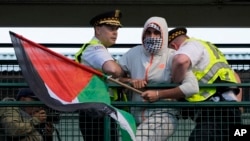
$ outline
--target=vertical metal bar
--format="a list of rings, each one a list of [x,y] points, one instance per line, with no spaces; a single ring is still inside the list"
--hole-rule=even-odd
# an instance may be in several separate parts
[[[109,117],[105,116],[104,121],[104,141],[110,141],[111,137],[110,139],[110,133],[111,129],[110,128],[111,122]]]

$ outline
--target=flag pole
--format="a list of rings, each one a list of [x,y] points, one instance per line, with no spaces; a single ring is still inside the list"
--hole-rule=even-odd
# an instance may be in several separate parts
[[[120,85],[135,92],[141,95],[143,92],[126,84],[119,81],[119,80],[109,77],[107,77],[108,80]]]

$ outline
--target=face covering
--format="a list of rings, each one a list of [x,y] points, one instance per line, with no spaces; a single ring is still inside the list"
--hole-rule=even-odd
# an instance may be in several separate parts
[[[162,38],[158,38],[146,37],[143,41],[144,46],[147,52],[154,54],[158,52],[161,48],[162,42],[163,42]]]

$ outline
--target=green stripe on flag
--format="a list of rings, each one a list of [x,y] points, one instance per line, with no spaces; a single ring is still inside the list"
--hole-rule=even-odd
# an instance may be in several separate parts
[[[93,75],[87,86],[83,89],[77,97],[80,103],[81,102],[102,102],[108,104],[112,103],[111,102],[110,99],[109,90],[108,92],[108,87],[103,79],[95,75]]]
[[[133,116],[125,111],[117,109],[118,110],[117,112],[118,116],[118,120],[117,120],[119,123],[121,134],[122,141],[135,141],[136,125],[135,121]]]

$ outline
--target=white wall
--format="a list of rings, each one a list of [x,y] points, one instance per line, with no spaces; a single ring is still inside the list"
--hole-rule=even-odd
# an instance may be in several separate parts
[[[12,27],[0,27],[0,43],[11,43],[9,35],[9,31],[11,31],[21,35],[35,42],[42,43],[83,43],[89,41],[93,35],[93,28],[42,28],[36,27],[32,28]],[[200,38],[204,40],[207,40],[214,43],[239,43],[250,44],[250,28],[188,28],[188,35],[192,37]],[[117,43],[141,43],[141,38],[142,28],[120,28],[119,31]],[[173,28],[168,28],[171,29]]]
[[[0,43],[11,43],[9,32],[10,31],[14,32],[23,36],[35,42],[40,43],[85,43],[89,41],[93,36],[93,28],[49,28],[41,27],[43,28],[35,27],[30,28],[16,27],[0,27]],[[213,43],[234,44],[250,44],[250,28],[188,28],[188,34],[190,37],[194,37],[209,41]],[[117,42],[119,44],[128,44],[132,43],[139,44],[141,41],[142,28],[120,28],[119,30]],[[245,53],[250,54],[250,49],[234,48],[236,49],[221,49],[225,52],[236,53]],[[75,52],[75,49],[53,49],[60,52]],[[0,53],[9,52],[13,52],[13,48],[2,48]],[[128,49],[118,50],[118,52],[123,52]],[[116,49],[109,49],[113,52],[117,52]],[[168,28],[171,29],[173,28]]]

